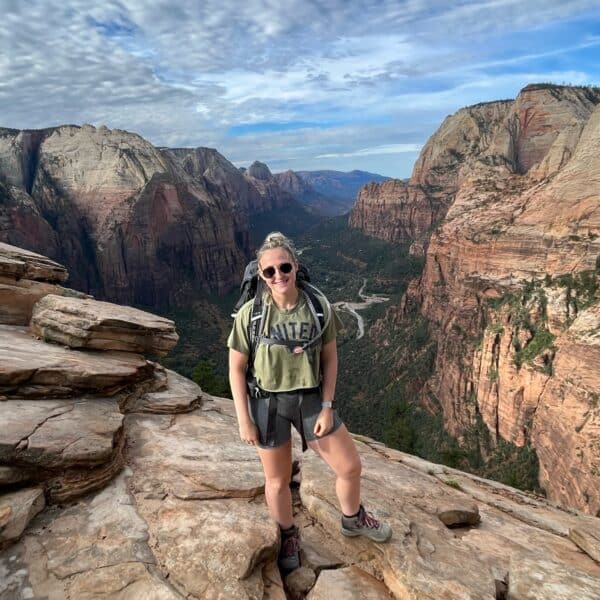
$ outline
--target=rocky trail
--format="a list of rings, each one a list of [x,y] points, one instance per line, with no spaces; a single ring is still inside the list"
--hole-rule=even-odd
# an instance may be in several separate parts
[[[293,487],[297,517],[301,530],[303,566],[283,581],[277,569],[278,528],[269,518],[264,502],[262,469],[254,449],[240,443],[232,401],[208,396],[193,383],[135,352],[112,348],[105,333],[109,328],[119,349],[118,330],[132,344],[131,332],[136,329],[148,355],[159,355],[177,340],[170,321],[120,306],[108,314],[90,298],[80,298],[79,311],[53,294],[42,303],[58,313],[53,321],[48,313],[37,336],[21,325],[2,325],[0,386],[0,600],[199,599],[284,599],[475,598],[597,598],[600,594],[600,520],[554,506],[541,498],[396,451],[370,439],[354,436],[363,462],[363,503],[393,525],[394,535],[387,545],[341,536],[333,475],[313,451],[302,454],[296,442]],[[94,334],[102,340],[102,350],[95,349]],[[34,261],[33,255],[9,260]],[[0,270],[6,255],[0,246]],[[8,286],[11,278],[5,274],[1,285]],[[61,331],[61,345],[51,340]]]

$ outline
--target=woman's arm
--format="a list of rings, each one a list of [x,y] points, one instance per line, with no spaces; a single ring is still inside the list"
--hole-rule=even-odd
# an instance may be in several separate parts
[[[335,338],[322,346],[320,357],[321,363],[321,375],[322,401],[333,401],[335,396],[338,364],[337,355],[337,347]],[[326,434],[333,426],[334,422],[333,409],[329,408],[322,408],[314,429],[315,435],[321,436]]]
[[[335,394],[338,366],[336,338],[335,338],[322,346],[320,359],[321,359],[322,387],[323,401],[330,401],[334,400]]]
[[[248,410],[247,396],[246,375],[248,360],[248,356],[231,348],[229,349],[229,379],[235,407],[241,439],[247,443],[253,443],[258,441],[258,431],[251,419]]]

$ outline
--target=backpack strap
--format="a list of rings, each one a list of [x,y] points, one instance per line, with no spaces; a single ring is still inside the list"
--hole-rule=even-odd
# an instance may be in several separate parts
[[[263,297],[263,284],[261,279],[257,284],[256,294],[254,297],[250,319],[248,323],[248,337],[250,349],[250,354],[248,364],[248,368],[252,365],[257,346],[261,338],[268,309],[268,306]]]

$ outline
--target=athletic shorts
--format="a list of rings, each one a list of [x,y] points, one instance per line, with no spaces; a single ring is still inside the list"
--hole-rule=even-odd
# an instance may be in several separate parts
[[[249,411],[252,419],[259,431],[260,441],[257,445],[262,448],[273,448],[278,447],[287,442],[291,437],[291,426],[293,425],[299,433],[308,442],[318,440],[337,430],[343,423],[336,411],[333,412],[334,420],[332,429],[323,436],[315,436],[314,429],[317,419],[322,409],[320,389],[301,390],[290,392],[282,392],[275,394],[276,409],[275,422],[271,428],[272,434],[271,439],[267,441],[267,433],[269,414],[269,407],[270,397],[264,398],[249,397]]]

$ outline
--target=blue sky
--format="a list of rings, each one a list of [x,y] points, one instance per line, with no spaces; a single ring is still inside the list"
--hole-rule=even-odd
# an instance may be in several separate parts
[[[421,147],[448,114],[473,103],[515,97],[527,83],[542,82],[600,85],[600,9],[599,2],[495,0],[477,2],[406,0],[282,0],[124,1],[51,0],[37,1],[0,0],[0,126],[19,128],[38,128],[67,123],[103,125],[134,131],[159,146],[213,146],[240,167],[261,159],[275,172],[287,169],[362,169],[396,177],[408,177]]]

